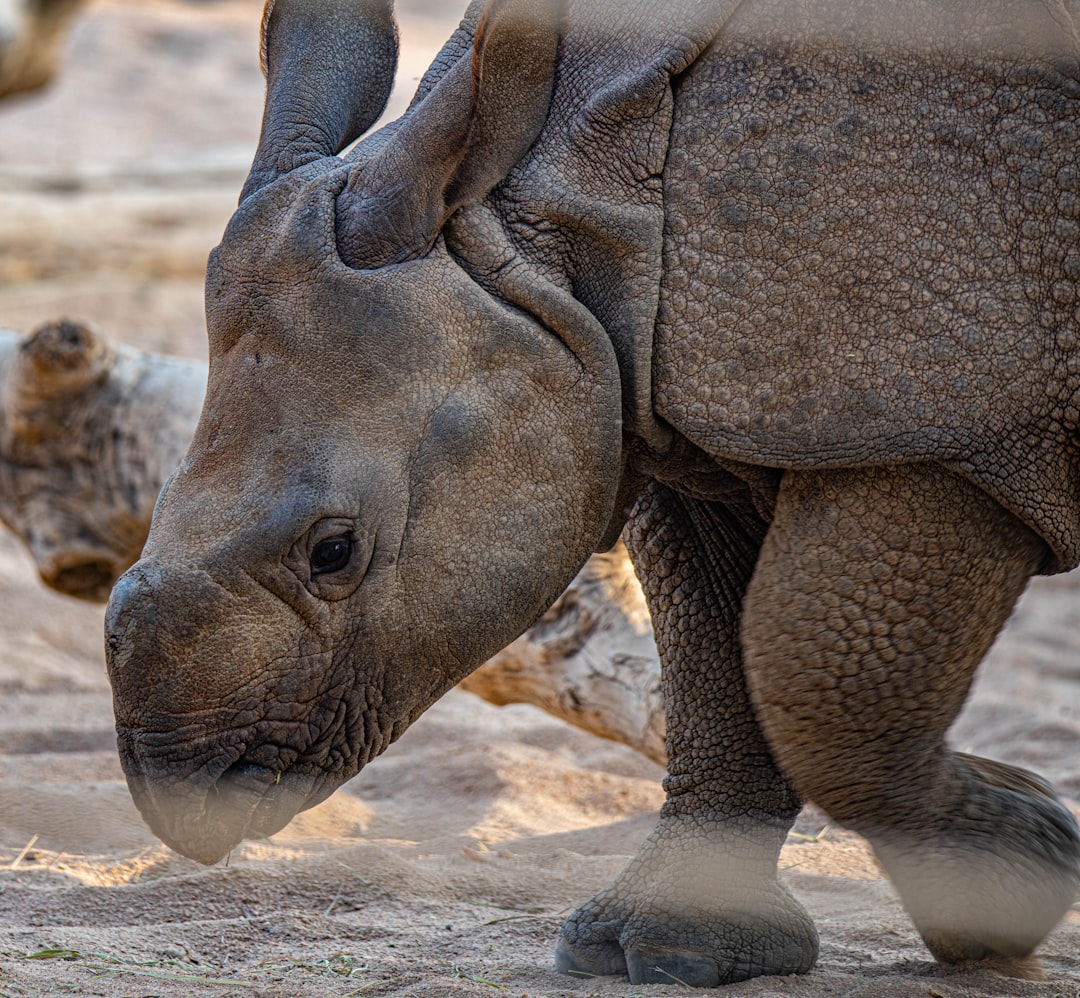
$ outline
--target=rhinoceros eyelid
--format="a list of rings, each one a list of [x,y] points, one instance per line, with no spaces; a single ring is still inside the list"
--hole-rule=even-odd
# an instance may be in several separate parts
[[[334,601],[348,597],[366,578],[374,549],[375,535],[357,517],[345,515],[332,515],[322,517],[313,523],[296,542],[285,563],[297,576],[310,593],[320,599]]]

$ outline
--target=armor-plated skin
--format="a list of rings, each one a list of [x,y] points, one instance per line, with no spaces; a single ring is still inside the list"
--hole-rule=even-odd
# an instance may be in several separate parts
[[[1066,911],[1080,885],[1080,836],[1074,819],[1037,776],[949,750],[944,739],[979,662],[1031,574],[1073,567],[1078,551],[1075,269],[1077,33],[1065,3],[694,2],[474,2],[402,119],[335,157],[379,112],[391,79],[395,38],[387,7],[372,0],[276,0],[263,19],[268,92],[262,139],[238,210],[208,268],[209,385],[194,443],[160,498],[143,558],[116,585],[109,605],[107,643],[121,754],[134,799],[157,834],[187,855],[214,862],[243,837],[270,834],[358,771],[443,691],[530,624],[590,555],[623,531],[649,601],[665,676],[669,796],[655,831],[619,879],[566,920],[556,950],[560,970],[706,985],[809,970],[818,954],[813,921],[776,877],[778,849],[806,796],[869,838],[933,954],[946,962],[1026,957]]]

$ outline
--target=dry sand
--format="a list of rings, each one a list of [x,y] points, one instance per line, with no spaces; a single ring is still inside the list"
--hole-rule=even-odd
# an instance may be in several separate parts
[[[130,804],[116,757],[101,649],[101,610],[48,593],[36,582],[29,559],[8,535],[0,535],[0,597],[4,626],[0,668],[0,995],[208,995],[639,996],[687,993],[681,986],[633,988],[623,980],[573,981],[553,973],[550,950],[561,918],[620,868],[650,827],[661,798],[658,769],[622,746],[602,742],[525,707],[497,709],[456,690],[427,714],[391,751],[325,803],[267,842],[246,844],[224,865],[205,869],[172,853],[151,836]],[[25,329],[64,312],[95,320],[115,335],[151,348],[203,356],[200,271],[227,218],[253,147],[262,95],[255,57],[258,0],[103,2],[94,5],[74,34],[64,78],[49,94],[0,108],[0,324]],[[729,995],[1080,996],[1080,913],[1074,910],[1041,950],[1048,980],[1039,983],[943,970],[932,963],[860,839],[836,830],[810,808],[784,850],[785,880],[816,916],[823,940],[819,966],[804,978],[756,981],[726,989]],[[1055,781],[1073,804],[1080,798],[1080,576],[1036,581],[995,648],[954,736],[957,746],[1035,768]],[[462,4],[398,0],[406,60],[398,107]]]

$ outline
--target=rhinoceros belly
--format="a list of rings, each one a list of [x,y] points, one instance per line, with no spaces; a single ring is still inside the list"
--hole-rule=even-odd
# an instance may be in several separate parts
[[[1067,26],[1050,25],[1021,39],[1006,25],[963,24],[961,42],[939,24],[906,34],[899,5],[892,23],[809,25],[793,36],[790,3],[745,5],[737,23],[679,80],[665,175],[665,268],[654,354],[654,402],[657,413],[704,450],[722,458],[785,468],[859,465],[924,460],[945,461],[979,483],[1046,537],[1063,567],[1080,559],[1080,516],[1075,439],[1080,362],[1077,278],[1080,274],[1080,89],[1075,62],[1047,57]],[[923,4],[913,4],[910,17],[924,16]]]

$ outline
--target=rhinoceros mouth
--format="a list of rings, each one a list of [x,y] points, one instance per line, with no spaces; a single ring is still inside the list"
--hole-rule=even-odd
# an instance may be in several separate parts
[[[399,729],[374,712],[353,712],[339,689],[301,710],[294,709],[288,718],[267,717],[237,725],[235,716],[190,715],[181,726],[156,717],[151,725],[117,725],[118,749],[133,801],[154,834],[177,852],[208,865],[221,860],[244,839],[264,839],[282,830],[297,813],[320,804],[392,741],[392,733]]]
[[[337,784],[327,785],[326,775],[292,770],[276,774],[262,768],[240,763],[229,768],[221,778],[201,794],[192,788],[170,784],[155,785],[128,779],[135,804],[153,832],[167,845],[184,856],[208,865],[223,859],[244,840],[265,839],[282,830],[296,814],[319,803],[332,793]]]
[[[244,839],[265,839],[283,829],[297,813],[323,802],[343,781],[341,774],[330,773],[305,758],[296,759],[286,768],[272,768],[254,762],[241,744],[228,749],[219,748],[213,759],[196,771],[181,775],[154,764],[134,746],[138,742],[127,732],[118,732],[122,758],[130,792],[137,808],[155,835],[178,853],[210,866],[224,858]]]
[[[218,810],[238,826],[235,840],[229,845],[230,849],[244,839],[264,839],[282,830],[296,814],[319,803],[332,793],[337,784],[327,786],[326,775],[295,767],[283,772],[276,772],[257,765],[249,764],[242,759],[226,771],[208,796],[207,812]]]

